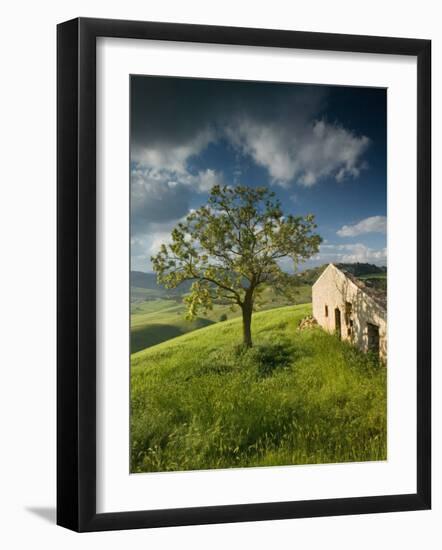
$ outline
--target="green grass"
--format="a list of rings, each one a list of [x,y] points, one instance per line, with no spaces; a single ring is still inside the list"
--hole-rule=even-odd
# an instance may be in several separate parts
[[[381,273],[374,273],[362,275],[358,276],[358,278],[362,280],[369,279],[386,279],[387,277],[387,273],[383,273],[385,272]]]
[[[131,352],[135,353],[141,350],[220,321],[224,315],[228,320],[238,318],[241,314],[239,307],[233,312],[229,305],[215,304],[212,310],[190,322],[185,319],[185,307],[182,301],[182,297],[173,298],[161,297],[156,296],[156,290],[131,288]],[[277,295],[269,288],[265,288],[262,298],[263,303],[261,307],[264,310],[281,306],[288,304],[287,299]],[[300,287],[295,303],[303,303],[311,301],[311,287],[305,285]]]
[[[387,291],[387,273],[374,273],[370,274],[359,277],[369,286],[379,291],[386,293]]]
[[[241,347],[241,321],[235,319],[212,325],[136,353],[131,358],[131,472],[165,471],[377,460],[386,460],[386,369],[371,358],[318,328],[299,332],[296,323],[311,311],[310,304],[280,308],[253,314],[254,347],[248,351]]]

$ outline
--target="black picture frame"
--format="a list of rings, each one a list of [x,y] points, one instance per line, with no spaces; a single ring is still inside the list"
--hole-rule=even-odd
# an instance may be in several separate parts
[[[418,510],[430,509],[431,503],[431,455],[430,286],[431,112],[431,40],[331,34],[167,23],[78,18],[57,25],[58,58],[57,63],[57,140],[58,220],[57,305],[58,327],[57,348],[57,524],[79,532],[201,524]],[[96,513],[96,337],[96,174],[96,37],[108,37],[286,48],[415,56],[417,60],[417,315],[417,492],[413,494],[233,505],[110,513]]]

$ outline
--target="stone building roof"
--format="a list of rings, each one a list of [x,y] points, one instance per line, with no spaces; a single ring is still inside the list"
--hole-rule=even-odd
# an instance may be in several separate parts
[[[381,307],[386,311],[387,309],[387,296],[386,292],[376,288],[367,285],[363,280],[359,279],[352,274],[345,270],[339,268],[332,264],[335,268],[346,276],[350,280],[363,292],[371,298]]]

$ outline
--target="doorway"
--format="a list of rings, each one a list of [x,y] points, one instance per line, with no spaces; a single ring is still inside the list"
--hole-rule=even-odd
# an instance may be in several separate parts
[[[367,329],[368,347],[368,351],[379,357],[379,327],[376,325],[367,322]]]
[[[337,336],[341,339],[341,313],[339,308],[335,308],[335,332]]]

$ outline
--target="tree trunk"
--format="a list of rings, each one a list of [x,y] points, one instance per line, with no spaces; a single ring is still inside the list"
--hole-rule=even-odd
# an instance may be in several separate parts
[[[253,303],[250,297],[246,296],[246,298],[242,306],[243,333],[243,345],[248,348],[252,347],[253,343],[252,344],[251,326],[253,307]]]

